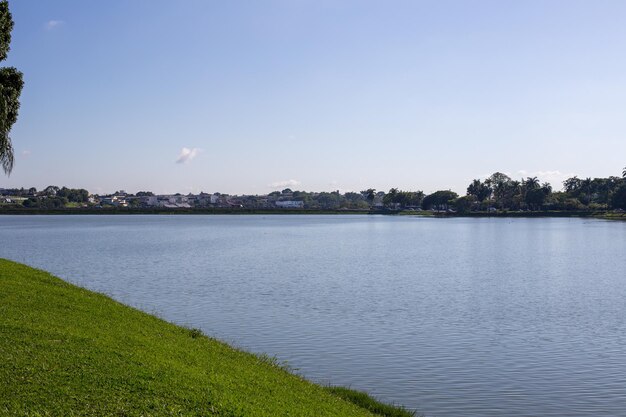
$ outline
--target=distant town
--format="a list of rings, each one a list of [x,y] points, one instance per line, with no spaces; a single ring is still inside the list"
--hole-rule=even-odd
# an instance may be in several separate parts
[[[106,195],[91,194],[88,190],[49,186],[40,191],[35,188],[0,189],[0,212],[76,209],[89,210],[173,210],[207,209],[290,210],[416,211],[430,210],[455,213],[521,211],[614,211],[621,212],[626,209],[626,168],[620,177],[614,176],[606,178],[584,178],[572,177],[563,182],[562,191],[555,191],[549,183],[540,183],[536,177],[529,177],[517,181],[498,171],[483,181],[476,179],[468,185],[466,195],[460,196],[451,190],[440,190],[430,194],[419,191],[405,191],[393,188],[387,191],[378,191],[372,188],[358,192],[310,192],[293,190],[289,188],[263,195],[230,195],[221,193],[177,194],[157,195],[149,191],[142,191],[132,194],[122,190]]]

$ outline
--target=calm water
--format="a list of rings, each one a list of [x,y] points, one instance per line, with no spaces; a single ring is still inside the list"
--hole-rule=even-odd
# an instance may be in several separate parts
[[[311,380],[351,386],[433,416],[626,416],[626,223],[573,219],[440,219],[364,216],[0,216],[0,256],[42,268],[82,286],[108,294],[119,300],[178,323],[193,326],[241,347],[278,356]]]

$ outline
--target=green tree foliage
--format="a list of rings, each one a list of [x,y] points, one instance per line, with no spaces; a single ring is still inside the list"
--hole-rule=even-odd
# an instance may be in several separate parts
[[[527,190],[532,190],[537,189],[540,187],[540,183],[537,177],[527,177],[523,182],[523,184]]]
[[[345,208],[354,209],[365,209],[370,208],[364,196],[360,193],[350,192],[346,192],[343,196],[345,200]]]
[[[317,203],[316,208],[328,209],[332,210],[341,208],[343,200],[343,196],[338,193],[334,192],[329,193],[327,192],[322,192],[317,195],[316,201]]]
[[[83,203],[87,203],[89,199],[89,192],[84,189],[71,189],[66,187],[62,187],[61,189],[57,191],[56,196],[62,198],[66,198],[70,202]]]
[[[569,178],[563,182],[564,190],[569,193],[573,193],[578,191],[580,189],[581,185],[581,180],[576,176]]]
[[[376,197],[376,190],[372,188],[370,188],[368,189],[360,192],[366,198],[367,202],[372,206]]]
[[[524,200],[525,202],[531,210],[539,210],[546,200],[547,196],[543,189],[539,188],[533,188],[526,191]]]
[[[19,99],[23,86],[22,73],[11,67],[0,68],[0,164],[6,174],[10,174],[14,165],[14,154],[10,136],[10,131],[17,119],[19,107]],[[5,60],[10,49],[11,33],[14,25],[7,0],[2,0],[0,3],[0,61]]]
[[[626,182],[618,187],[612,197],[612,204],[614,208],[626,210]]]
[[[423,201],[425,194],[421,191],[400,191],[397,200],[401,207],[419,207]]]
[[[612,176],[607,178],[590,178],[580,179],[576,177],[569,178],[563,183],[565,191],[570,198],[576,199],[584,206],[598,208],[609,207],[612,203],[612,197],[618,188],[624,182],[624,178]]]
[[[591,202],[591,198],[593,191],[593,180],[589,177],[581,181],[580,185],[579,194],[579,198],[584,204],[588,204]]]
[[[60,188],[56,186],[51,185],[47,187],[42,191],[44,195],[51,196],[56,196],[57,192],[61,189]]]
[[[511,192],[512,185],[511,183],[512,181],[510,177],[500,172],[497,172],[493,174],[485,181],[489,186],[492,190],[493,194],[494,202],[497,206],[502,207],[505,205],[505,201]]]
[[[545,190],[541,187],[540,183],[537,177],[528,177],[522,181],[522,185],[521,189],[523,196],[523,200],[527,207],[533,210],[537,210],[541,208],[545,201],[548,195]]]
[[[388,207],[392,206],[396,204],[397,196],[397,195],[399,191],[397,188],[391,188],[387,194],[383,197],[383,204]]]
[[[454,200],[458,198],[458,194],[449,190],[441,190],[433,193],[429,195],[424,198],[422,204],[423,208],[427,209],[431,209],[433,208],[443,210],[448,210],[449,205],[453,204]]]
[[[467,196],[475,196],[476,200],[481,202],[484,201],[490,197],[492,193],[492,189],[487,181],[483,183],[479,179],[475,179],[467,188]]]
[[[477,200],[476,196],[472,194],[457,198],[454,204],[458,212],[462,213],[466,213],[472,210],[473,207]]]
[[[46,198],[28,198],[22,203],[24,207],[31,208],[54,209],[60,209],[64,207],[68,202],[68,198],[54,197],[48,197]]]
[[[402,191],[396,188],[392,188],[383,198],[383,204],[387,207],[396,209],[410,207],[419,207],[424,199],[424,193],[421,191]]]

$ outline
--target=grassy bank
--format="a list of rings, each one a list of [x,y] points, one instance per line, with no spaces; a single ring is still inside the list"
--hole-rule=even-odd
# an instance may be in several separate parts
[[[598,218],[601,218],[609,220],[615,220],[626,221],[626,213],[604,213],[606,214],[599,215]]]
[[[381,404],[359,393],[316,385],[286,371],[270,360],[234,349],[223,343],[204,336],[198,331],[177,326],[119,303],[107,297],[72,285],[41,271],[0,259],[0,415],[21,416],[234,416],[411,416],[407,411]]]

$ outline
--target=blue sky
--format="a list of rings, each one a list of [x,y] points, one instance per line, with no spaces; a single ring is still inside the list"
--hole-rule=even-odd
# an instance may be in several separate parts
[[[480,1],[342,1],[338,0],[214,1],[111,0],[104,2],[69,0],[13,0],[10,5],[15,21],[12,50],[5,64],[18,67],[26,75],[20,116],[12,134],[17,161],[11,177],[0,176],[0,187],[66,185],[101,193],[117,191],[264,193],[287,186],[305,190],[420,189],[427,192],[449,188],[462,193],[471,180],[500,170],[516,178],[536,175],[558,187],[565,176],[618,176],[626,162],[626,1]]]

